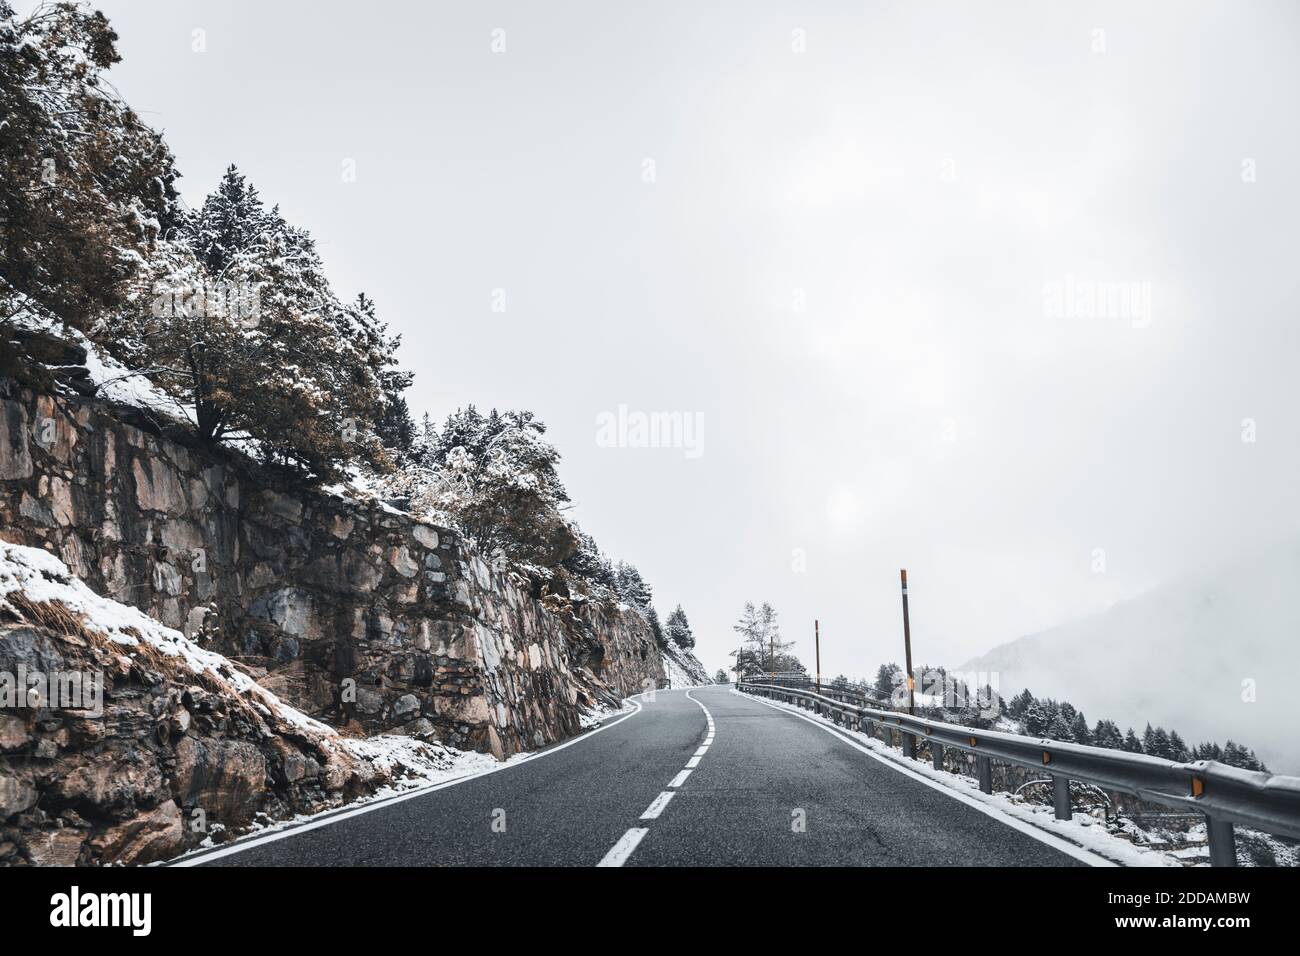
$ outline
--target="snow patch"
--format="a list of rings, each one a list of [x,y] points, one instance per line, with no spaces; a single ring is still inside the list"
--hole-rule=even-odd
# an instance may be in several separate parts
[[[909,760],[883,742],[869,735],[836,725],[832,720],[783,702],[764,699],[764,702],[836,728],[837,732],[867,747],[880,756],[934,782],[994,808],[1008,816],[1029,824],[1122,866],[1169,867],[1186,865],[1177,857],[1164,851],[1140,847],[1110,832],[1100,820],[1085,814],[1075,814],[1070,821],[1056,820],[1052,807],[1027,803],[1024,799],[1005,792],[982,794],[976,781],[968,777],[934,769],[921,761]],[[748,697],[734,688],[733,693]]]

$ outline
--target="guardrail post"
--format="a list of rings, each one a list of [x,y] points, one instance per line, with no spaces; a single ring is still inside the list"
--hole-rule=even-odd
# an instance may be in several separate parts
[[[913,758],[915,754],[915,738],[912,734],[900,731],[903,754],[906,758]]]
[[[977,756],[977,773],[979,788],[982,793],[991,794],[992,790],[991,758],[984,756]]]
[[[931,741],[931,746],[933,761],[933,769],[942,771],[944,768],[944,748],[942,744],[937,741]]]
[[[1209,845],[1211,865],[1215,867],[1236,866],[1235,837],[1233,822],[1207,817],[1207,833]]]
[[[1062,820],[1070,820],[1072,816],[1069,781],[1067,777],[1053,774],[1053,799],[1056,818]]]

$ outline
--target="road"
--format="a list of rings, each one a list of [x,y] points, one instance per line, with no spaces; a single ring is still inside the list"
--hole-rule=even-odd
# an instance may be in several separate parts
[[[222,866],[454,866],[461,865],[796,866],[827,865],[878,866],[1080,866],[1075,856],[961,800],[861,752],[837,733],[800,716],[721,687],[657,692],[630,716],[613,718],[598,730],[513,766],[311,829],[296,831],[238,852],[193,862]]]

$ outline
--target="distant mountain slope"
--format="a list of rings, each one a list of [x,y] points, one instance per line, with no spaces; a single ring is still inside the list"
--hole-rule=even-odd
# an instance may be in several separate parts
[[[1085,712],[1090,722],[1106,717],[1141,731],[1147,722],[1179,731],[1189,743],[1230,738],[1253,748],[1273,772],[1300,773],[1300,739],[1296,738],[1297,712],[1293,686],[1300,675],[1300,542],[1289,542],[1253,554],[1217,571],[1189,575],[1101,613],[1010,642],[964,664],[961,671],[997,672],[999,691],[1008,698],[1027,686],[1035,695],[1066,699]],[[1243,702],[1243,681],[1254,681],[1256,702]]]

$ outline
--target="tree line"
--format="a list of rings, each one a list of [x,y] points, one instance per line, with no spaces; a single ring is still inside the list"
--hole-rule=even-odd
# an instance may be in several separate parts
[[[1021,734],[1155,756],[1175,761],[1212,760],[1248,770],[1268,771],[1253,750],[1231,740],[1222,745],[1210,741],[1189,747],[1178,732],[1147,724],[1141,736],[1131,726],[1123,732],[1114,720],[1102,719],[1090,725],[1083,712],[1068,701],[1035,697],[1027,687],[1008,701],[986,686],[973,695],[965,684],[942,669],[917,668],[924,680],[918,679],[917,686],[933,684],[941,688],[944,705],[918,708],[936,718],[985,729],[997,726],[999,717],[1015,722]],[[873,684],[860,685],[863,691],[883,700],[890,700],[905,684],[905,673],[896,663],[880,664]],[[989,702],[996,716],[990,716]]]
[[[1067,701],[1035,697],[1027,688],[1007,702],[989,685],[973,689],[943,668],[917,667],[916,688],[937,690],[938,704],[923,695],[917,711],[934,719],[984,729],[1002,726],[1025,735],[1145,754],[1176,761],[1212,760],[1239,768],[1268,772],[1254,751],[1229,739],[1224,745],[1208,741],[1189,747],[1177,732],[1148,724],[1140,737],[1131,726],[1123,733],[1114,720],[1102,719],[1091,726],[1082,712]],[[740,645],[731,653],[737,675],[759,677],[768,673],[807,674],[805,666],[792,652],[795,642],[782,639],[776,610],[768,603],[747,602],[733,630],[739,635]],[[841,673],[827,681],[828,686],[857,692],[885,702],[906,702],[906,675],[897,663],[880,664],[873,682],[854,681]],[[725,672],[719,671],[716,680],[724,682]]]

